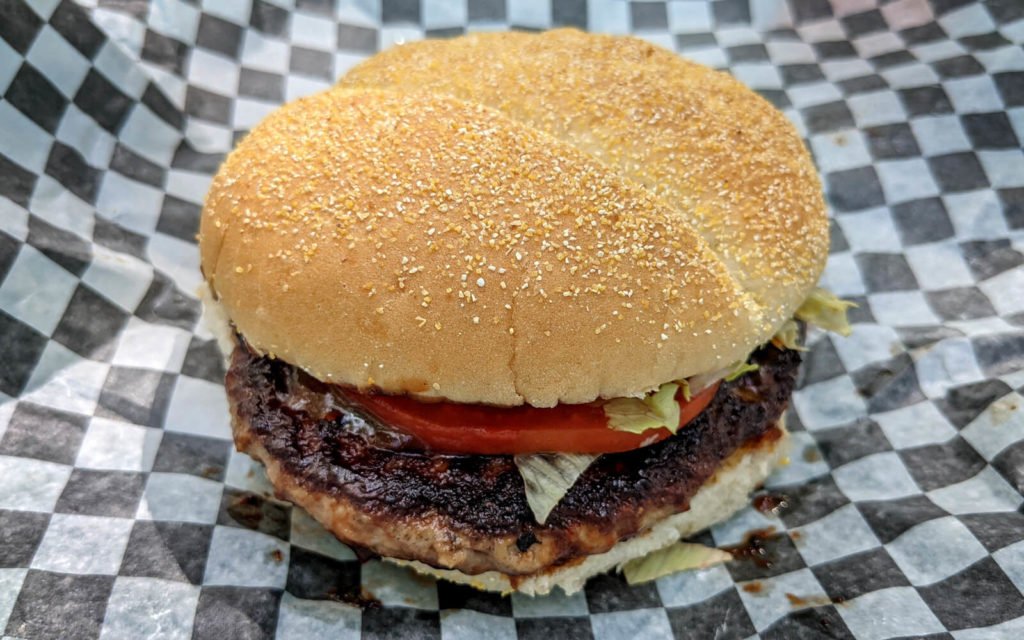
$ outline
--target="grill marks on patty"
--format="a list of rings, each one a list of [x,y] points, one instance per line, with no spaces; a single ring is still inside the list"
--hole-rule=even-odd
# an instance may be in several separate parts
[[[535,522],[526,501],[521,478],[510,456],[452,455],[384,448],[368,440],[356,417],[332,404],[331,385],[313,380],[285,362],[260,356],[240,342],[234,351],[226,382],[235,420],[246,425],[246,438],[255,438],[305,492],[348,502],[375,519],[413,519],[440,516],[448,529],[466,536],[512,536],[528,549],[535,536],[563,538],[567,555],[595,552],[577,539],[579,530],[599,531],[612,541],[635,534],[656,520],[686,509],[691,498],[725,458],[744,445],[752,445],[779,434],[775,425],[792,394],[800,354],[766,345],[751,357],[760,369],[723,384],[707,409],[675,436],[635,451],[604,455],[592,464],[556,507],[543,527]],[[389,440],[392,445],[408,444],[400,437]]]

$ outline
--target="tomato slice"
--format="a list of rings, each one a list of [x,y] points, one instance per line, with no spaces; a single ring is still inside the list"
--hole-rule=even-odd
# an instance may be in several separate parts
[[[393,396],[360,393],[346,389],[345,394],[351,402],[382,422],[413,435],[428,449],[436,452],[466,454],[522,454],[548,452],[573,453],[611,453],[631,450],[654,443],[670,436],[671,432],[664,428],[637,434],[610,429],[601,403],[561,404],[551,408],[538,408],[527,406],[504,408],[443,402],[422,402],[407,396]],[[681,407],[680,427],[691,421],[710,403],[720,383],[715,383],[686,401],[680,391],[676,398]]]

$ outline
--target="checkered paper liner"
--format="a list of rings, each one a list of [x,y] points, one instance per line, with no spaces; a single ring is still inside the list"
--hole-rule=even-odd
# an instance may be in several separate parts
[[[1024,637],[1024,152],[1024,4],[1017,2],[818,0],[624,2],[617,0],[443,2],[439,0],[1,0],[0,19],[0,632],[18,638],[375,638],[601,638]],[[199,324],[197,230],[201,200],[220,160],[245,131],[282,102],[326,88],[351,65],[394,42],[477,30],[544,29],[561,24],[614,33],[630,32],[731,73],[780,107],[803,133],[820,169],[833,216],[832,253],[822,284],[858,305],[850,339],[813,334],[790,419],[795,445],[790,464],[771,475],[765,490],[786,495],[791,506],[775,518],[749,508],[697,538],[716,546],[740,543],[749,531],[770,527],[768,566],[739,561],[630,588],[616,575],[596,577],[576,596],[502,597],[420,578],[378,560],[363,564],[301,510],[274,499],[262,469],[231,446],[220,358],[211,335]],[[363,591],[382,604],[362,610],[344,602]]]

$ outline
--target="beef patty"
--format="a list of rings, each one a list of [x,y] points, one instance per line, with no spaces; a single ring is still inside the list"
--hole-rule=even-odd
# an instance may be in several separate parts
[[[255,354],[241,339],[233,352],[226,380],[237,447],[267,465],[269,475],[280,496],[300,504],[344,542],[368,548],[381,555],[419,561],[472,574],[493,569],[511,575],[527,575],[611,548],[618,540],[637,534],[659,520],[687,509],[690,499],[726,458],[742,447],[780,436],[776,423],[788,403],[800,359],[798,352],[765,346],[751,356],[760,368],[721,385],[711,404],[673,437],[635,451],[602,455],[583,474],[542,525],[537,524],[526,502],[522,481],[511,455],[451,455],[409,450],[416,443],[383,425],[370,425],[338,403],[341,393],[284,362]]]

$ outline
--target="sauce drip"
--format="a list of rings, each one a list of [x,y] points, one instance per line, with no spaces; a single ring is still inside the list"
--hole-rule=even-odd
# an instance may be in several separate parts
[[[747,559],[751,561],[760,568],[767,569],[774,565],[775,559],[769,554],[765,543],[771,539],[779,537],[783,534],[775,533],[775,526],[749,532],[742,543],[734,546],[720,547],[724,550],[732,554],[735,560]]]
[[[755,497],[752,503],[753,507],[763,514],[777,516],[791,506],[790,498],[784,494],[766,494]]]

